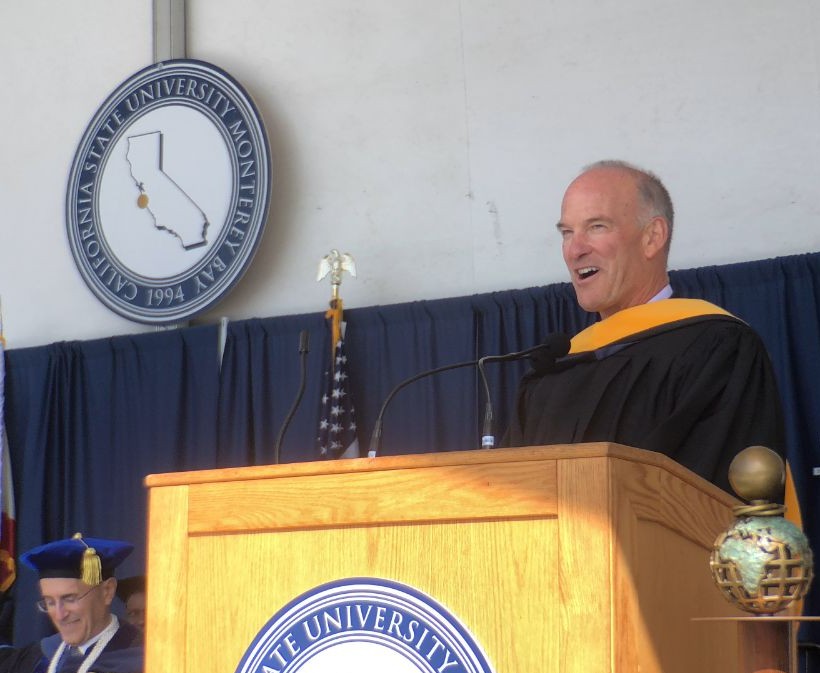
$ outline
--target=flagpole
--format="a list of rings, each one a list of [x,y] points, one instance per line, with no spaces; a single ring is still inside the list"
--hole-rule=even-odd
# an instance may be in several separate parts
[[[343,301],[339,293],[339,289],[345,272],[349,273],[352,277],[356,277],[356,269],[354,257],[349,253],[340,253],[337,249],[333,249],[320,260],[317,276],[317,282],[329,275],[331,284],[331,297],[329,301],[329,308],[325,314],[326,318],[331,319],[331,342],[330,346],[332,355],[337,343],[343,336],[342,332],[343,314]]]
[[[330,358],[324,373],[325,376],[320,406],[320,419],[317,438],[318,455],[323,458],[359,457],[359,449],[354,407],[350,394],[348,376],[348,364],[344,346],[345,328],[342,299],[339,290],[345,271],[355,278],[356,274],[355,261],[350,253],[341,253],[334,248],[320,260],[317,278],[317,282],[329,275],[331,284],[331,297],[324,317],[330,321]]]

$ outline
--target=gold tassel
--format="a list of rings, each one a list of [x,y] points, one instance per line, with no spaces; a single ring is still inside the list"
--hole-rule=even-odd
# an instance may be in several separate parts
[[[94,548],[89,547],[84,551],[81,563],[81,578],[84,583],[92,587],[99,585],[102,581],[101,562]]]
[[[81,561],[81,580],[89,586],[94,587],[102,583],[102,576],[101,561],[94,548],[88,546],[82,538],[81,533],[77,533],[72,537],[78,540],[86,546]]]

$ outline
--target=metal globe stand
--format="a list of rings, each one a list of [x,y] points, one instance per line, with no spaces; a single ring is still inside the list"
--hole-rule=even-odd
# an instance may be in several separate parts
[[[702,621],[732,621],[738,625],[739,673],[797,673],[797,630],[800,622],[820,619],[792,614],[774,614],[789,611],[795,614],[813,578],[813,556],[807,540],[798,527],[783,518],[785,508],[776,501],[782,496],[786,472],[784,463],[778,455],[766,447],[756,446],[745,449],[736,456],[729,469],[729,481],[737,495],[749,504],[734,506],[735,522],[715,540],[710,562],[713,578],[717,587],[728,601],[740,609],[755,616],[708,618]]]

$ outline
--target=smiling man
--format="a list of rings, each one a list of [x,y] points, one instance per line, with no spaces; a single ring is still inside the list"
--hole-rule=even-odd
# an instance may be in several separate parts
[[[573,338],[569,355],[552,367],[529,373],[522,381],[505,445],[517,446],[598,441],[610,441],[663,453],[728,491],[728,465],[740,450],[755,444],[768,446],[782,455],[785,446],[781,406],[769,358],[759,337],[749,326],[717,306],[701,300],[673,298],[666,269],[675,213],[663,183],[654,174],[621,161],[605,161],[588,166],[566,189],[557,228],[562,240],[562,253],[581,308],[599,315],[600,320]]]
[[[647,303],[669,283],[666,268],[673,217],[673,208],[667,192],[659,180],[649,175],[613,162],[599,164],[583,173],[568,188],[563,199],[561,217],[557,227],[562,239],[562,250],[580,306],[605,318],[623,309]]]
[[[129,624],[120,622],[110,609],[118,585],[112,571],[133,551],[133,546],[125,542],[95,538],[84,538],[78,533],[74,537],[46,544],[31,550],[21,556],[21,562],[38,572],[41,598],[37,603],[37,608],[48,615],[57,632],[39,642],[17,650],[0,664],[0,671],[19,673],[141,673],[143,668],[141,632]]]

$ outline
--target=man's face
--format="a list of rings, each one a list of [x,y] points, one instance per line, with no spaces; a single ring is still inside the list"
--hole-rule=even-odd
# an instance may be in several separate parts
[[[615,168],[597,168],[582,174],[568,187],[562,203],[561,218],[557,226],[562,238],[562,253],[580,304],[585,310],[598,313],[605,318],[625,308],[648,302],[666,283],[665,255],[662,250],[668,231],[662,218],[650,218],[643,214],[635,180],[629,172]]]
[[[42,597],[48,606],[48,614],[64,642],[74,647],[80,645],[101,632],[110,622],[110,605],[113,599],[116,581],[111,578],[93,588],[78,579],[62,578],[45,578],[40,580],[40,589]]]
[[[141,592],[130,594],[126,602],[126,617],[129,623],[143,630],[145,623],[145,594]]]

